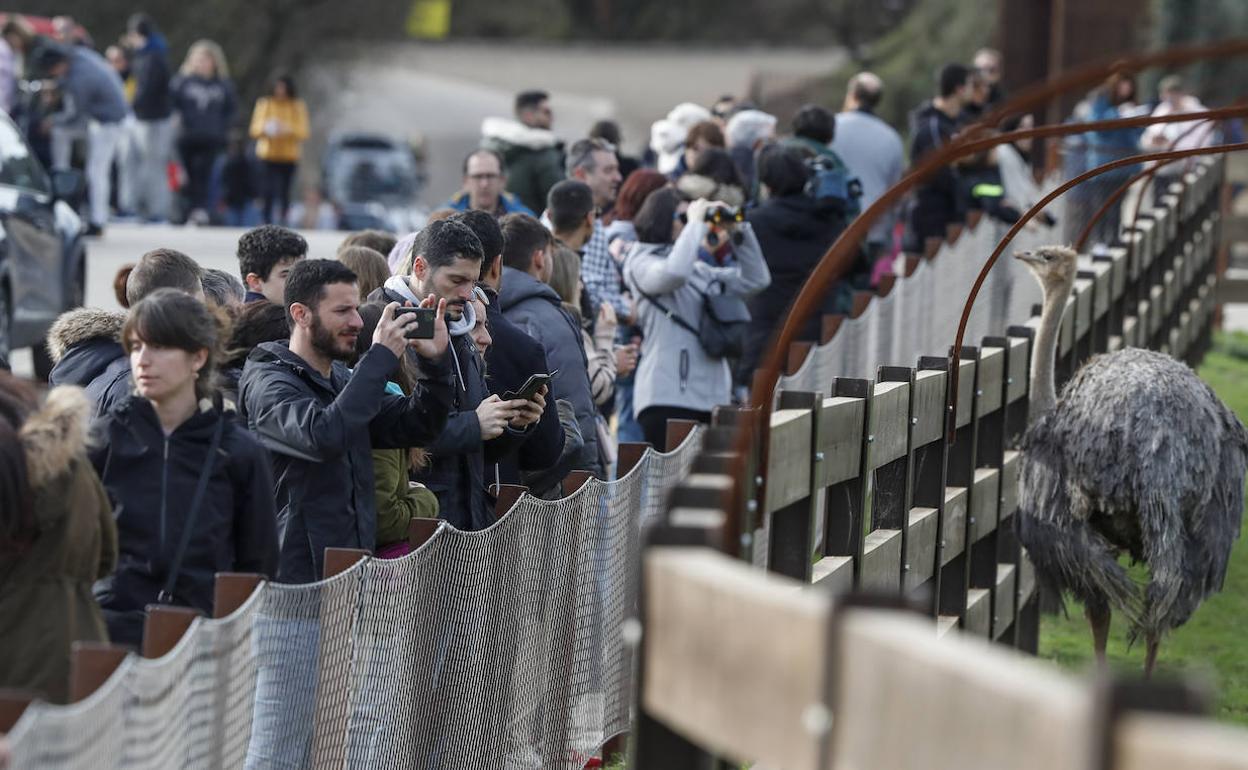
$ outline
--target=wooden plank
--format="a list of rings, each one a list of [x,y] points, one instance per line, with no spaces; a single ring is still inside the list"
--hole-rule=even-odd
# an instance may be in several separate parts
[[[945,504],[941,536],[941,565],[942,567],[965,550],[966,539],[967,489],[963,487],[946,487]]]
[[[1124,293],[1128,275],[1128,266],[1126,249],[1119,247],[1113,247],[1107,250],[1106,256],[1111,266],[1110,297],[1114,300],[1118,300]]]
[[[504,484],[502,485],[492,485],[490,491],[496,497],[495,514],[497,519],[503,518],[515,505],[521,497],[529,491],[527,486]]]
[[[1093,280],[1085,278],[1076,278],[1074,292],[1075,301],[1074,338],[1081,341],[1091,330],[1093,315],[1093,294],[1094,284]]]
[[[969,424],[972,415],[975,386],[975,360],[964,358],[959,361],[958,388],[958,394],[956,414],[956,426],[960,427]]]
[[[124,660],[130,651],[127,647],[102,643],[77,641],[71,644],[69,703],[76,703],[88,697],[103,685]]]
[[[1120,338],[1121,342],[1120,348],[1134,347],[1137,343],[1136,342],[1138,323],[1138,316],[1130,315],[1123,317],[1123,332]]]
[[[188,631],[195,620],[204,615],[200,610],[186,607],[155,605],[149,605],[144,623],[142,639],[142,657],[150,659],[160,658],[173,650]]]
[[[895,593],[899,590],[900,570],[902,551],[902,534],[900,530],[892,529],[878,529],[867,534],[864,543],[863,562],[859,580],[859,587],[865,590]]]
[[[1002,646],[956,633],[937,638],[929,621],[897,613],[859,610],[843,618],[839,658],[850,663],[838,667],[832,740],[833,757],[826,767],[890,770],[901,768],[963,768],[981,770],[1091,770],[1091,748],[1096,727],[1094,689],[1055,669],[1050,662],[1032,660]]]
[[[847,593],[853,590],[853,558],[848,556],[829,556],[819,559],[812,567],[812,583],[825,590],[831,591],[834,595]]]
[[[754,569],[734,559],[704,548],[649,548],[643,562],[645,584],[650,586],[644,606],[643,706],[646,712],[698,745],[725,758],[789,768],[817,768],[826,735],[806,729],[812,704],[827,707],[831,597],[827,592],[795,590],[799,583]]]
[[[957,631],[960,617],[947,615],[939,615],[936,622],[937,638],[941,638]]]
[[[571,470],[565,477],[562,483],[562,491],[564,497],[569,497],[575,494],[586,484],[593,478],[592,474],[583,470]]]
[[[1248,732],[1242,728],[1217,722],[1205,717],[1142,711],[1134,711],[1122,715],[1118,721],[1114,736],[1114,767],[1123,770],[1242,770],[1248,767]]]
[[[1005,359],[1004,347],[982,347],[980,354],[978,380],[976,384],[976,395],[978,414],[982,416],[994,412],[1002,406]]]
[[[772,513],[799,500],[809,497],[811,493],[811,448],[812,412],[808,409],[783,409],[772,413],[770,420],[768,467],[764,492],[764,511]]]
[[[218,619],[226,617],[242,607],[264,580],[260,574],[247,573],[219,572],[215,574],[214,584],[213,617]]]
[[[39,696],[35,693],[30,691],[11,689],[0,689],[0,736],[11,731],[27,708]]]
[[[640,464],[650,446],[644,442],[620,442],[618,446],[617,459],[617,478],[621,479],[628,475],[634,468]]]
[[[1009,366],[1009,371],[1007,375],[1007,402],[1012,403],[1020,399],[1027,394],[1030,373],[1028,368],[1030,340],[1026,337],[1010,337]]]
[[[1025,604],[1034,595],[1036,588],[1036,580],[1034,564],[1023,549],[1020,556],[1017,578],[1018,582],[1018,602],[1020,607]]]
[[[930,443],[943,437],[945,425],[945,406],[946,372],[938,370],[921,370],[916,373],[914,386],[912,423],[910,429],[910,437],[911,447],[917,447]]]
[[[324,554],[323,579],[329,579],[350,569],[371,555],[369,551],[361,549],[326,547]]]
[[[907,454],[909,430],[908,422],[909,402],[909,384],[905,382],[879,382],[875,384],[871,407],[871,435],[867,438],[870,445],[870,468],[874,470]]]
[[[863,427],[866,411],[866,399],[850,397],[832,397],[824,399],[820,416],[819,437],[823,459],[820,463],[816,486],[825,487],[854,478],[860,473]]]
[[[1075,325],[1076,300],[1073,294],[1068,298],[1064,307],[1061,324],[1059,328],[1059,343],[1058,354],[1067,354],[1073,348]]]
[[[905,582],[904,588],[908,592],[932,578],[934,571],[937,543],[938,510],[934,508],[924,507],[914,507],[909,514],[909,529],[906,541],[906,551],[904,572]]]
[[[1001,472],[1000,497],[1000,515],[1004,517],[1016,511],[1018,504],[1018,482],[1020,451],[1006,450],[1003,454],[1003,462]]]
[[[1177,299],[1180,287],[1179,287],[1175,271],[1173,269],[1164,271],[1163,278],[1163,316],[1171,312]]]
[[[964,630],[968,633],[980,637],[987,637],[991,628],[991,590],[980,588],[970,588],[967,592],[967,605],[965,613]]]
[[[1148,327],[1150,335],[1155,334],[1160,330],[1164,318],[1163,303],[1163,290],[1161,286],[1153,285],[1149,291],[1149,320]]]
[[[409,521],[408,534],[408,544],[414,550],[418,549],[431,539],[442,524],[442,520],[435,518],[414,518]]]
[[[992,639],[1000,638],[1013,622],[1016,585],[1016,567],[1012,564],[998,564],[993,600]]]
[[[1000,471],[994,468],[978,468],[974,472],[971,519],[972,542],[976,542],[996,529],[1000,494]]]
[[[684,441],[698,426],[697,421],[687,420],[669,419],[666,424],[665,437],[665,446],[663,451],[669,453],[676,450]]]
[[[1092,314],[1093,319],[1098,319],[1102,317],[1109,311],[1110,303],[1113,266],[1111,262],[1095,260],[1081,257],[1079,267],[1091,274],[1093,295]]]

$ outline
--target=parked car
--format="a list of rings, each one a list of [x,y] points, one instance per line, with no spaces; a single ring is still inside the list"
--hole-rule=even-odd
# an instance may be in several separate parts
[[[406,233],[422,227],[428,213],[416,202],[426,178],[416,151],[407,143],[385,135],[365,132],[342,132],[331,137],[323,157],[321,178],[329,200],[340,213],[340,227],[346,230],[376,228],[398,233]]]
[[[61,313],[84,304],[86,255],[83,223],[76,211],[84,192],[84,178],[78,171],[66,170],[47,173],[11,120],[0,112],[0,357],[8,358],[11,349],[32,346],[38,375],[46,375],[47,365],[43,342],[48,328]]]

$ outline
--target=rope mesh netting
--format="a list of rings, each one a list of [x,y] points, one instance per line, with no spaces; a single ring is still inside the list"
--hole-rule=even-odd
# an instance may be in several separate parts
[[[699,430],[668,455],[650,451],[624,478],[608,483],[591,480],[570,497],[551,502],[526,495],[490,529],[468,533],[442,526],[426,544],[399,560],[368,559],[329,580],[307,585],[264,584],[237,612],[222,620],[198,620],[170,653],[153,661],[130,656],[98,692],[72,706],[31,705],[9,736],[15,768],[477,768],[580,768],[608,738],[629,729],[633,656],[620,631],[636,602],[641,529],[659,514],[671,489],[687,476],[703,440]]]

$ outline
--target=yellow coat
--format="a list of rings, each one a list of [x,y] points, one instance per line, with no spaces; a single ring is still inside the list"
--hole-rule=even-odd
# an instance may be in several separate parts
[[[308,138],[308,117],[305,103],[300,99],[262,97],[257,101],[250,123],[250,136],[257,141],[256,154],[259,159],[265,161],[293,163],[299,161],[301,144]],[[279,129],[278,135],[272,135],[268,130],[272,125]]]

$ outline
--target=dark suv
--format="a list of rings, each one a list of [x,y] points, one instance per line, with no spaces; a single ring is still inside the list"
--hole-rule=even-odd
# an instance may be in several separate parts
[[[43,349],[44,337],[50,325],[62,312],[83,305],[85,290],[85,248],[82,222],[75,210],[83,194],[83,176],[74,170],[47,173],[11,120],[0,112],[0,357],[7,359],[10,349],[32,346],[37,369],[46,374],[46,360]]]

